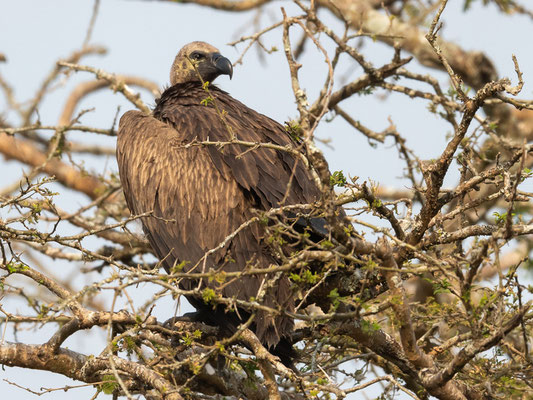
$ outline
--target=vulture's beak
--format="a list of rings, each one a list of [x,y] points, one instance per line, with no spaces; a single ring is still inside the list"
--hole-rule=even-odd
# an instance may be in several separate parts
[[[229,59],[226,58],[219,53],[213,53],[212,56],[212,62],[215,67],[216,67],[217,71],[221,74],[229,75],[230,79],[232,78],[233,70],[232,64]]]

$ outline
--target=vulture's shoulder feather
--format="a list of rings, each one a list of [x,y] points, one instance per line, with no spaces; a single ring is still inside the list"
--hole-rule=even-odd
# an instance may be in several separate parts
[[[154,111],[154,117],[168,124],[184,135],[183,140],[191,141],[229,142],[232,136],[239,140],[251,143],[270,143],[280,146],[296,147],[284,127],[270,118],[253,110],[215,86],[210,86],[208,92],[200,85],[187,84],[173,86],[164,92]],[[319,196],[319,192],[309,172],[302,161],[288,152],[261,147],[252,148],[248,146],[236,144],[228,144],[221,147],[213,145],[206,146],[212,162],[219,172],[228,178],[236,181],[242,189],[250,193],[256,201],[254,207],[265,209],[279,206],[282,200],[289,204],[314,202]]]

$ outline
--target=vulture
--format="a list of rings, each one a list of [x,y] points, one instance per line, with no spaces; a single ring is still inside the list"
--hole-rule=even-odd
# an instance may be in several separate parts
[[[232,63],[214,47],[204,42],[192,42],[181,49],[175,58],[170,73],[170,86],[160,96],[151,114],[128,110],[121,118],[118,131],[117,156],[121,182],[128,207],[134,215],[149,214],[141,218],[143,229],[156,255],[168,273],[178,267],[181,272],[196,273],[215,271],[221,274],[255,268],[268,268],[281,262],[268,242],[264,221],[257,217],[260,212],[286,205],[313,203],[320,198],[320,191],[311,174],[300,158],[288,152],[273,148],[245,146],[242,142],[265,143],[296,149],[298,144],[284,127],[270,118],[253,110],[211,83],[220,75],[233,75]],[[198,310],[197,315],[201,321],[224,328],[231,333],[255,311],[255,317],[251,327],[260,341],[283,359],[293,349],[288,338],[294,327],[293,320],[285,314],[234,307],[230,311],[223,305],[214,306],[204,297],[191,295],[186,298]],[[261,299],[262,304],[280,311],[294,311],[295,301],[287,274],[272,273],[268,275],[243,275],[237,278],[217,279],[183,278],[179,284],[182,289],[205,293],[209,288],[216,295],[246,301]],[[301,230],[325,231],[324,220],[295,218]],[[255,216],[259,221],[248,224]],[[226,143],[217,145],[209,144],[214,142]]]

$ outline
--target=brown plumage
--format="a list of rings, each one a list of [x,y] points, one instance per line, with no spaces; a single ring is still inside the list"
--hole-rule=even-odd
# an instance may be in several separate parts
[[[143,229],[167,272],[175,265],[186,262],[183,271],[200,272],[209,270],[242,271],[248,266],[265,268],[277,262],[265,239],[264,225],[254,223],[242,230],[221,249],[199,262],[207,251],[216,247],[245,222],[258,214],[254,210],[267,210],[285,204],[311,203],[318,199],[319,191],[310,174],[301,161],[286,152],[264,148],[253,148],[232,144],[221,147],[210,145],[185,145],[197,141],[227,141],[232,138],[227,125],[238,140],[260,142],[295,147],[288,133],[279,123],[249,108],[215,86],[209,84],[209,94],[204,88],[200,79],[211,82],[221,73],[231,75],[231,65],[214,47],[202,42],[193,42],[182,49],[175,59],[171,73],[172,86],[163,93],[151,115],[146,115],[138,111],[127,111],[121,119],[118,135],[117,156],[121,179],[127,203],[133,214],[153,212],[152,216],[142,218]],[[181,280],[180,286],[186,290],[209,287],[230,298],[245,300],[256,297],[266,283],[263,276],[248,275],[235,280],[221,283],[214,281]],[[270,348],[293,330],[293,321],[284,315],[275,317],[259,310],[255,319],[254,330],[259,339]],[[284,275],[271,276],[266,279],[278,279],[266,292],[263,303],[276,309],[291,310],[295,307],[288,278]],[[213,322],[234,329],[248,314],[246,310],[225,313],[220,306],[215,310],[200,298],[190,297],[190,302]],[[210,95],[215,101],[206,100]]]

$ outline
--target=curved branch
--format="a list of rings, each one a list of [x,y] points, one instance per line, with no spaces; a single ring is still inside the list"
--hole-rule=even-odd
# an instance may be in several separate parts
[[[48,371],[60,374],[79,381],[91,383],[102,381],[99,372],[110,368],[110,360],[102,357],[90,357],[80,353],[61,348],[54,352],[51,346],[43,345],[28,345],[20,343],[8,343],[0,345],[0,364],[10,366]],[[175,386],[152,370],[135,362],[125,360],[113,355],[113,362],[120,371],[129,374],[131,379],[124,381],[129,388],[138,387],[141,382],[157,389],[165,400],[179,400],[183,399]]]
[[[93,92],[109,87],[109,82],[103,78],[95,81],[89,81],[81,83],[71,92],[64,106],[63,111],[58,121],[58,125],[62,126],[70,124],[75,108],[83,98]],[[117,75],[116,77],[117,81],[122,81],[127,85],[137,86],[148,90],[156,97],[160,95],[159,87],[156,83],[143,78],[132,76],[125,76]]]
[[[134,105],[140,110],[149,115],[150,110],[140,98],[139,93],[134,93],[127,85],[125,81],[118,76],[109,73],[101,69],[97,69],[89,66],[80,65],[62,61],[60,61],[56,64],[60,67],[65,67],[77,71],[84,71],[93,73],[99,80],[105,80],[112,89],[120,92]]]
[[[223,0],[180,0],[179,3],[191,3],[209,7],[225,11],[241,12],[251,10],[259,7],[265,4],[270,2],[270,0],[243,0],[239,1]],[[170,0],[159,0],[162,1],[168,1]],[[171,0],[170,1],[175,2]]]
[[[86,382],[95,382],[100,380],[98,378],[81,375],[81,370],[83,366],[87,361],[88,357],[82,354],[66,349],[60,348],[55,354],[51,351],[42,351],[47,348],[37,345],[28,345],[20,343],[8,343],[0,345],[0,364],[8,366],[48,371],[60,374],[70,378]]]
[[[61,65],[56,64],[48,76],[46,77],[29,107],[24,113],[23,118],[24,122],[23,125],[28,125],[31,117],[38,107],[48,90],[53,81],[57,78],[61,70]],[[102,55],[107,52],[106,48],[99,46],[88,46],[74,52],[64,61],[71,63],[77,63],[83,56],[91,54],[98,54]]]
[[[29,141],[17,139],[11,136],[0,133],[0,152],[4,155],[6,159],[13,159],[35,168],[39,168],[45,173],[51,176],[55,176],[56,180],[65,186],[85,194],[92,199],[98,198],[106,189],[106,185],[96,177],[82,173],[70,165],[63,162],[55,158],[47,161],[48,156]]]
[[[414,55],[422,65],[429,67],[443,70],[444,68],[430,45],[426,40],[425,33],[415,25],[406,23],[397,18],[392,19],[384,13],[374,10],[369,2],[360,0],[341,0],[333,2],[326,0],[317,0],[319,5],[328,9],[342,20],[347,22],[351,27],[357,31],[361,30],[366,33],[377,35],[377,39],[392,46],[399,41],[400,47]],[[467,52],[457,45],[443,40],[439,40],[439,45],[454,71],[463,77],[466,82],[477,90],[486,83],[499,78],[496,69],[486,55],[480,52]]]

